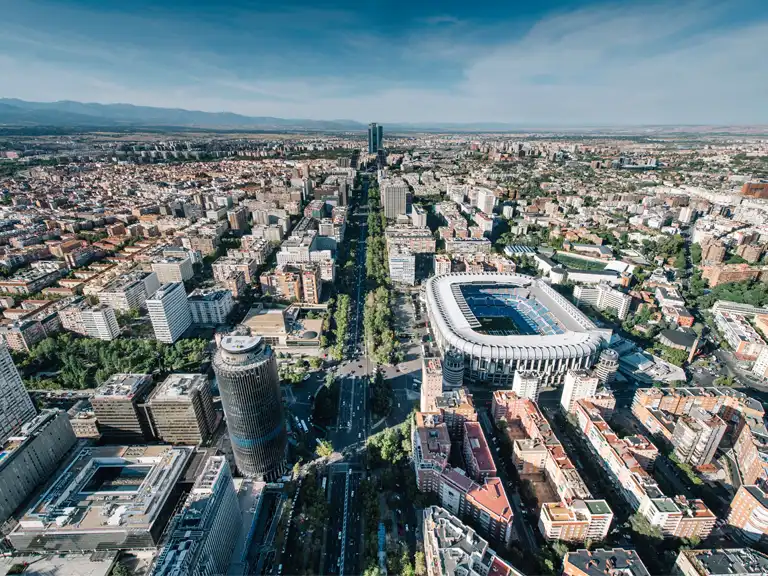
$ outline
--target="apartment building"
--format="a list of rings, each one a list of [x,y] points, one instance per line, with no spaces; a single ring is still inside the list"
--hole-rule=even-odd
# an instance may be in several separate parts
[[[732,549],[709,549],[681,550],[676,560],[673,573],[677,576],[763,576],[768,573],[768,556],[758,551],[747,548],[734,548]]]
[[[484,254],[491,254],[492,242],[487,238],[451,238],[446,241],[446,253],[450,255],[469,255],[481,253]]]
[[[726,431],[726,423],[716,415],[711,414],[696,406],[690,413],[677,419],[672,437],[672,444],[674,448],[674,454],[681,462],[685,462],[693,466],[701,466],[710,463]]]
[[[96,338],[101,340],[110,341],[119,337],[121,332],[114,309],[109,306],[103,305],[86,308],[81,311],[82,326],[89,337]]]
[[[234,271],[243,272],[245,284],[250,284],[255,281],[256,277],[255,275],[259,265],[255,259],[248,255],[243,253],[238,253],[237,255],[218,258],[212,265],[213,275],[215,281],[220,282]]]
[[[222,325],[227,323],[228,317],[234,307],[234,302],[231,290],[221,289],[214,289],[210,290],[198,289],[189,294],[188,299],[191,315],[192,323],[202,325]]]
[[[191,310],[183,283],[176,282],[163,285],[151,298],[147,299],[146,303],[156,339],[167,344],[172,344],[181,337],[192,324]]]
[[[436,250],[436,240],[429,228],[419,228],[411,226],[399,225],[386,226],[385,233],[385,237],[388,251],[391,251],[395,245],[407,247],[414,254],[434,254]]]
[[[755,361],[763,350],[766,348],[766,344],[744,316],[727,312],[719,312],[714,315],[715,322],[717,327],[724,337],[733,351],[734,355],[740,360],[751,361]]]
[[[422,359],[422,376],[420,394],[420,408],[421,412],[433,412],[437,411],[436,400],[443,392],[443,377],[442,364],[439,357],[428,357],[424,356]]]
[[[615,548],[613,549],[581,550],[566,553],[563,559],[562,576],[650,576],[650,574],[635,550],[629,549]]]
[[[754,485],[741,485],[731,503],[727,519],[727,523],[734,528],[738,529],[743,537],[752,544],[765,544],[768,540],[768,496],[761,487]]]
[[[636,458],[637,448],[633,443],[618,437],[604,419],[597,408],[587,398],[577,401],[575,411],[581,432],[604,469],[630,507],[644,516],[652,526],[658,527],[666,537],[706,538],[714,527],[716,517],[701,500],[688,500],[681,496],[669,497],[664,494],[654,479]],[[651,443],[641,437],[636,439],[648,450]]]
[[[177,282],[185,282],[191,279],[194,275],[193,263],[190,257],[187,256],[182,258],[172,257],[166,258],[153,262],[151,266],[152,271],[157,274],[158,281],[162,284]]]
[[[538,400],[539,392],[543,385],[542,378],[538,372],[534,371],[524,371],[516,370],[514,376],[512,386],[512,390],[519,398],[527,398],[535,402]]]
[[[540,532],[549,540],[558,540],[582,542],[587,539],[600,540],[606,536],[613,518],[613,513],[605,501],[593,499],[592,495],[545,418],[541,413],[536,403],[509,390],[498,390],[493,393],[491,412],[496,422],[506,421],[505,432],[513,447],[512,462],[520,475],[535,482],[546,482],[550,492],[556,495],[556,499],[550,502],[542,502],[538,525]]]
[[[136,272],[120,276],[109,283],[97,293],[100,304],[108,306],[119,312],[128,312],[132,310],[137,310],[144,306],[146,299],[152,296],[161,287],[156,272]]]
[[[423,510],[423,536],[425,560],[427,568],[427,576],[523,576],[518,571],[499,557],[486,540],[477,535],[476,531],[460,521],[457,517],[441,507],[432,506]]]
[[[585,370],[575,370],[571,369],[565,374],[563,389],[560,403],[563,410],[567,413],[572,413],[578,400],[591,397],[596,393],[599,381],[597,376]]]
[[[624,320],[628,314],[632,300],[631,296],[613,288],[609,284],[600,283],[596,285],[582,285],[580,284],[575,286],[573,295],[578,305],[585,304],[589,305],[600,311],[610,310],[614,312],[619,319]]]
[[[393,283],[403,284],[411,286],[416,285],[416,257],[407,246],[403,246],[395,244],[388,252],[388,259],[390,278]]]
[[[452,262],[450,257],[444,254],[434,254],[434,274],[437,276],[451,273],[452,267]]]
[[[441,475],[448,465],[448,460],[450,455],[451,441],[447,426],[439,415],[421,412],[417,412],[412,430],[412,457],[418,486],[420,491],[438,493]]]
[[[463,425],[464,430],[462,447],[464,459],[469,475],[475,480],[479,482],[490,476],[496,476],[496,468],[491,453],[481,426],[478,422],[465,421]]]

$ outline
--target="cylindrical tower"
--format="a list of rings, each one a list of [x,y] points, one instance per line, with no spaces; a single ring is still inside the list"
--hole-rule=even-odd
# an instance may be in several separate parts
[[[276,479],[284,472],[286,439],[277,364],[271,348],[264,343],[261,337],[230,335],[223,338],[213,360],[213,367],[216,374],[224,412],[237,468],[243,475],[269,481]]]
[[[615,378],[615,375],[618,370],[619,364],[619,354],[614,350],[609,348],[601,351],[599,360],[595,368],[596,375],[603,386],[611,384]]]
[[[443,389],[447,390],[460,388],[463,384],[464,374],[464,358],[461,352],[454,350],[446,350],[442,361],[443,377]]]

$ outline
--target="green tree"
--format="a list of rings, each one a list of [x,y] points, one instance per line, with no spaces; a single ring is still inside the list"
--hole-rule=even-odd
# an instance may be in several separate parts
[[[315,452],[318,457],[327,457],[333,454],[334,450],[332,443],[328,440],[320,440],[316,448]]]
[[[131,572],[123,563],[119,562],[115,564],[110,573],[110,576],[131,576]]]
[[[427,570],[425,556],[424,552],[420,551],[416,551],[414,558],[414,570],[415,576],[424,576],[427,574]]]

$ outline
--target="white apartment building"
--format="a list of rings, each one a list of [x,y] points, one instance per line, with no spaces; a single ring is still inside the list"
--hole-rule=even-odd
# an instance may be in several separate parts
[[[401,283],[413,286],[416,282],[415,273],[416,269],[415,256],[408,248],[404,246],[394,245],[388,253],[390,277],[393,283]]]
[[[98,292],[99,303],[112,307],[116,311],[126,312],[139,309],[143,306],[147,298],[152,296],[161,285],[155,272],[135,273],[121,276],[111,282]]]
[[[188,298],[193,324],[212,325],[221,325],[227,323],[227,319],[234,306],[231,290],[225,290],[219,289],[217,290],[207,291],[197,290],[190,294]]]
[[[764,378],[768,378],[768,347],[765,347],[760,353],[757,358],[753,366],[753,372],[759,376]]]
[[[561,399],[561,406],[566,413],[573,412],[576,402],[581,399],[592,397],[596,393],[599,381],[597,377],[584,370],[568,370],[565,377]]]
[[[450,257],[444,254],[434,254],[434,273],[436,276],[451,273],[452,267],[452,262]]]
[[[497,199],[493,191],[487,188],[479,188],[477,191],[477,208],[487,215],[491,215],[497,203]]]
[[[602,283],[595,285],[576,285],[574,288],[574,297],[578,304],[587,304],[601,311],[608,309],[614,311],[619,319],[624,320],[628,314],[631,303],[631,296],[613,288],[607,284]]]
[[[159,261],[152,263],[152,271],[156,273],[159,283],[163,284],[175,282],[184,282],[191,279],[194,274],[193,265],[191,260],[188,256],[183,258],[165,258]]]
[[[539,393],[542,386],[542,380],[539,374],[534,371],[521,371],[517,370],[514,375],[512,387],[512,391],[520,398],[527,398],[533,400],[534,402],[538,400]]]
[[[163,285],[154,296],[146,301],[149,314],[154,330],[156,339],[165,343],[172,344],[188,329],[192,322],[190,306],[183,283],[172,283]]]
[[[35,416],[36,412],[34,405],[25,388],[5,343],[0,342],[0,446],[25,423],[29,421]]]
[[[408,185],[403,180],[383,180],[380,187],[381,193],[381,203],[384,209],[386,219],[396,219],[398,215],[405,215],[407,207],[407,195],[409,191]]]
[[[119,337],[120,333],[120,328],[116,318],[114,309],[108,306],[101,305],[94,307],[82,310],[81,314],[83,326],[88,336],[102,340],[109,341]]]

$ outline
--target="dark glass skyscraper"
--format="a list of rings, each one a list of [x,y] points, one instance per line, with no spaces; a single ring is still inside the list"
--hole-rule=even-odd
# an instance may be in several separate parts
[[[371,154],[375,154],[383,148],[383,126],[371,122],[368,129],[368,152]]]
[[[261,337],[231,335],[223,338],[214,358],[213,362],[237,469],[244,475],[268,481],[274,480],[282,474],[285,468],[286,433],[284,426],[280,387],[276,361],[271,348],[264,343]]]

